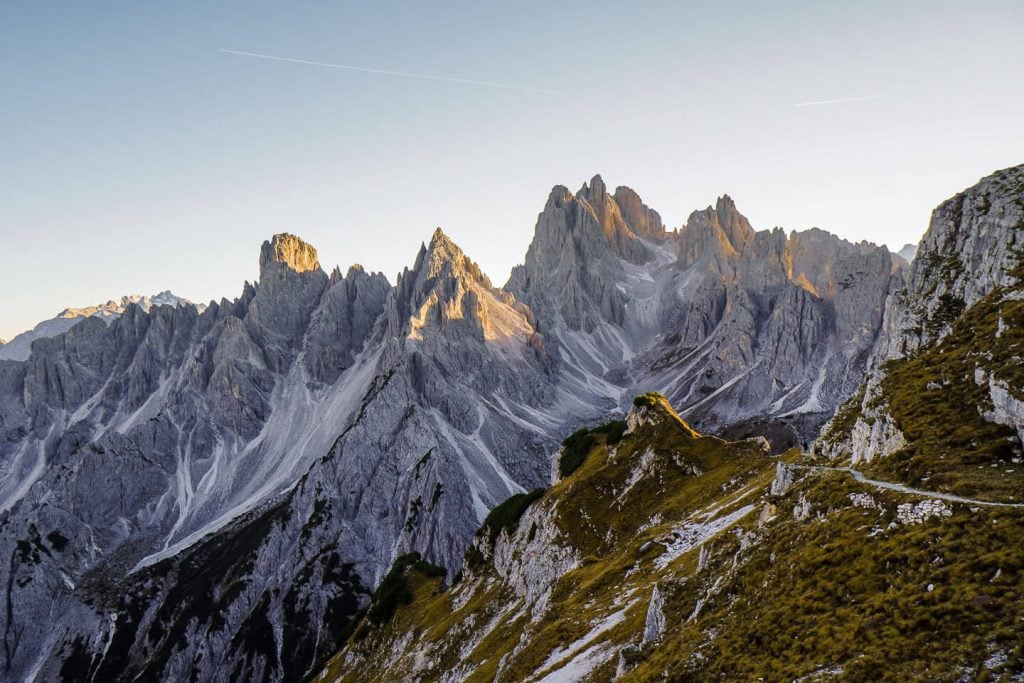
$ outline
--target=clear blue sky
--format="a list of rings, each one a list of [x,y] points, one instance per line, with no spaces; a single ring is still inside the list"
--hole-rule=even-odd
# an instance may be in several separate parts
[[[674,227],[727,191],[758,228],[819,226],[851,239],[867,239],[896,247],[919,238],[936,203],[996,169],[1024,162],[1024,2],[628,2],[539,3],[25,2],[15,0],[0,4],[0,245],[0,337],[7,338],[68,306],[85,306],[125,294],[168,290],[199,301],[238,295],[244,280],[258,277],[258,244],[274,232],[293,231],[317,246],[325,268],[359,262],[392,278],[439,224],[500,284],[526,251],[536,218],[553,184],[576,187],[598,171],[610,185],[629,184]],[[335,69],[228,54],[223,49],[369,68],[512,84],[559,94]],[[809,107],[801,102],[870,97]]]

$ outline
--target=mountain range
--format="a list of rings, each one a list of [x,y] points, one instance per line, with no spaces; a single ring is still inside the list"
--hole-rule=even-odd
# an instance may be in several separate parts
[[[1024,563],[1017,547],[1024,522],[1024,336],[1024,166],[994,174],[937,207],[902,288],[886,299],[883,325],[861,386],[839,409],[810,449],[795,448],[771,457],[758,440],[728,441],[693,429],[660,393],[639,394],[624,419],[576,431],[562,442],[549,485],[505,501],[481,524],[459,574],[451,576],[416,553],[399,557],[358,619],[345,645],[320,673],[320,680],[422,681],[885,680],[1020,680],[1024,673]]]
[[[732,477],[762,476],[775,454],[803,449],[831,462],[874,460],[921,485],[943,471],[941,457],[927,449],[906,453],[915,436],[900,412],[911,404],[891,396],[893,364],[958,336],[958,321],[982,304],[998,308],[1014,282],[1024,168],[1000,172],[938,208],[912,263],[881,246],[848,242],[822,231],[755,230],[726,195],[673,230],[629,188],[608,189],[598,175],[576,192],[556,186],[545,203],[524,261],[499,288],[439,228],[394,282],[356,266],[324,272],[313,247],[292,234],[278,234],[260,247],[258,282],[245,284],[239,297],[200,307],[165,295],[57,317],[61,325],[1,349],[0,388],[0,582],[6,588],[1,665],[6,677],[46,680],[299,680],[314,673],[345,643],[397,560],[418,552],[419,561],[455,577],[472,549],[491,562],[476,533],[500,503],[550,484],[572,433],[629,413],[633,432],[641,418],[633,397],[659,391],[656,403],[694,435],[717,433],[724,450],[679,466],[698,479],[724,457]],[[985,370],[975,386],[991,394],[991,424],[1024,425],[1011,347],[1004,366]]]

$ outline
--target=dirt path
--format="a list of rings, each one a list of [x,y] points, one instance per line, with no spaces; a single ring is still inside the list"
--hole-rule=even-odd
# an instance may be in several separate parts
[[[798,468],[825,471],[833,471],[844,472],[852,476],[855,480],[878,488],[939,499],[947,501],[980,506],[1012,508],[1024,508],[1024,503],[1013,503],[986,501],[915,488],[901,484],[879,480],[871,479],[858,470],[848,467],[839,467],[804,465],[793,465]]]

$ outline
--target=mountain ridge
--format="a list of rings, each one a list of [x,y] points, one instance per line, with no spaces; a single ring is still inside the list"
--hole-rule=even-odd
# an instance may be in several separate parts
[[[53,337],[65,332],[82,319],[95,316],[108,322],[122,315],[129,306],[138,305],[147,311],[154,306],[167,305],[174,307],[191,306],[200,311],[205,310],[206,304],[196,304],[186,299],[178,297],[167,289],[151,296],[135,295],[126,295],[117,300],[109,300],[105,303],[81,308],[65,308],[52,319],[41,321],[31,329],[14,336],[11,340],[0,343],[0,360],[12,360],[25,361],[31,353],[31,344],[36,339],[44,337]]]

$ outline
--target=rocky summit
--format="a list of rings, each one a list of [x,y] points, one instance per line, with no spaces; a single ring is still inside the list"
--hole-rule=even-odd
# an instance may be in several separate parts
[[[280,264],[298,273],[319,269],[320,265],[317,259],[317,252],[313,247],[294,235],[286,233],[274,235],[272,239],[263,243],[260,254],[260,273],[262,278],[267,269],[272,264]]]
[[[14,680],[304,680],[311,677],[428,680],[589,680],[682,678],[821,677],[952,679],[1020,671],[1019,563],[1009,550],[1024,496],[1018,464],[1024,420],[1019,359],[1019,254],[1024,166],[999,172],[939,207],[912,263],[880,246],[848,242],[821,230],[756,230],[726,195],[673,229],[629,187],[609,191],[599,175],[574,192],[556,186],[541,210],[524,260],[499,287],[439,228],[394,282],[356,266],[324,272],[313,247],[292,234],[276,235],[259,250],[257,282],[245,283],[238,298],[197,306],[162,295],[67,317],[0,362],[0,608],[2,678]],[[920,625],[928,641],[899,639],[908,619]],[[966,537],[984,540],[985,556],[962,545]]]

